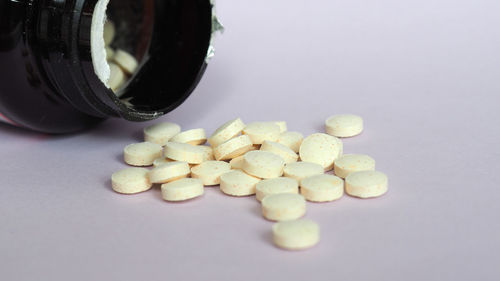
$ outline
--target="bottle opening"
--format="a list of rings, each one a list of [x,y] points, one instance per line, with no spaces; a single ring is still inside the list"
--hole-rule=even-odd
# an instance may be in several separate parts
[[[93,12],[91,34],[91,46],[92,64],[96,75],[105,87],[107,94],[119,108],[118,113],[128,120],[143,120],[155,118],[172,110],[185,100],[194,89],[205,70],[207,54],[209,49],[212,30],[212,5],[209,0],[98,0]]]

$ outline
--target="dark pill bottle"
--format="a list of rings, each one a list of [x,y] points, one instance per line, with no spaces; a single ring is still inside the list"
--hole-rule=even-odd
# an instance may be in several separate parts
[[[84,129],[110,117],[118,117],[133,121],[152,120],[171,111],[182,103],[194,89],[206,68],[213,28],[212,5],[210,0],[110,0],[107,14],[115,23],[118,48],[123,48],[136,57],[140,63],[138,69],[117,94],[108,89],[95,73],[91,53],[91,22],[98,0],[0,0],[0,120],[18,126],[46,133],[67,133]]]

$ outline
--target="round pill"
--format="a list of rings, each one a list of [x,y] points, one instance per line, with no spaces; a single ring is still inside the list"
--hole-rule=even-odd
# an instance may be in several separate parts
[[[112,91],[116,91],[123,85],[126,80],[126,78],[125,74],[119,66],[113,63],[109,63],[110,71],[110,76],[108,82],[109,87]]]
[[[201,180],[192,178],[184,178],[164,184],[161,187],[162,198],[167,201],[182,201],[192,199],[201,196],[204,192],[204,188]]]
[[[208,140],[209,144],[213,147],[216,147],[241,133],[241,132],[245,126],[244,122],[239,118],[232,120],[225,123],[214,132]]]
[[[112,43],[115,36],[115,26],[113,22],[108,20],[109,21],[106,21],[104,25],[103,36],[105,44],[105,46],[109,46]]]
[[[324,170],[322,166],[318,164],[314,163],[306,162],[301,161],[301,162],[290,163],[285,165],[284,170],[284,176],[287,177],[292,178],[300,182],[303,179],[311,176],[323,174]]]
[[[326,171],[333,169],[334,160],[335,161],[339,155],[341,150],[341,144],[336,137],[321,133],[317,133],[311,135],[304,139],[300,147],[299,151],[300,157],[302,161],[310,162],[320,164],[324,169]]]
[[[162,122],[164,123],[159,123],[149,126],[144,129],[144,137],[145,141],[155,143],[164,146],[170,139],[176,135],[181,131],[181,127],[176,124],[168,122]]]
[[[342,197],[344,193],[344,181],[340,178],[336,176],[323,174],[324,175],[317,175],[309,177],[304,179],[300,182],[301,192],[305,199],[309,201],[316,202],[324,202],[333,201],[338,199]]]
[[[281,133],[279,137],[277,142],[287,146],[291,149],[296,153],[298,153],[299,149],[304,137],[301,133],[297,132],[283,132],[285,133]]]
[[[278,178],[268,179],[260,181],[256,186],[256,198],[258,201],[262,201],[262,199],[269,195],[276,194],[286,193],[299,194],[299,184],[297,180],[291,178],[285,177],[280,177]]]
[[[303,216],[306,212],[306,202],[303,196],[298,194],[286,193],[282,193],[278,194],[275,194],[264,197],[261,202],[262,204],[262,212],[264,217],[269,220],[275,221],[279,221],[292,220],[297,219]]]
[[[337,176],[344,178],[348,175],[353,172],[362,171],[375,171],[375,160],[368,155],[354,154],[347,154],[342,156],[335,160],[334,167],[334,171]]]
[[[112,60],[114,56],[115,52],[114,49],[108,46],[106,48],[106,58],[108,61]],[[108,62],[108,63],[109,64],[111,62]]]
[[[115,51],[115,54],[113,58],[114,62],[120,66],[124,71],[126,73],[129,75],[133,74],[137,68],[138,67],[138,63],[136,59],[131,54],[124,51],[124,50],[119,49]]]
[[[283,174],[284,160],[279,156],[273,153],[259,150],[260,151],[253,151],[247,152],[244,156],[243,165],[243,170],[250,175],[265,179],[270,178],[274,178],[279,177]]]
[[[195,146],[190,144],[184,143],[169,142],[165,145],[164,152],[165,157],[173,160],[186,162],[190,164],[198,164],[202,163],[205,159],[207,152],[200,146]]]
[[[228,195],[235,196],[247,196],[255,194],[256,190],[256,185],[261,179],[249,175],[239,170],[235,170],[225,173],[220,176],[220,190],[224,193]]]
[[[275,245],[281,248],[288,250],[301,250],[306,249],[312,247],[318,243],[320,238],[320,229],[317,223],[307,219],[300,219],[298,220],[286,221],[275,223],[272,228],[273,236],[273,241]]]
[[[214,159],[213,149],[211,147],[203,145],[200,145],[199,148],[203,150],[204,153],[203,160],[204,161],[214,160],[215,158]]]
[[[242,155],[247,152],[251,150],[253,146],[252,142],[249,137],[250,136],[242,135],[231,139],[221,144],[214,148],[214,153],[215,159],[220,160],[227,160]]]
[[[149,180],[148,175],[149,171],[144,168],[128,168],[114,173],[111,178],[112,185],[112,189],[118,193],[127,194],[133,194],[149,190],[153,186]]]
[[[346,186],[346,193],[352,196],[362,198],[368,198],[377,197],[382,195],[386,193],[388,189],[388,180],[387,176],[383,173],[378,171],[360,171],[358,172],[354,172],[348,175],[345,180]]]
[[[153,162],[153,166],[156,167],[157,167],[164,164],[169,163],[175,161],[167,158],[161,157],[156,159]]]
[[[268,141],[264,141],[260,148],[261,151],[266,151],[274,153],[282,157],[286,164],[287,163],[297,162],[298,158],[298,155],[292,150],[288,147],[282,144],[276,142]]]
[[[243,169],[243,165],[244,157],[243,155],[241,156],[239,156],[232,159],[229,163],[230,164],[232,169],[238,170],[242,170]]]
[[[162,148],[160,145],[148,142],[144,142],[138,143],[128,145],[124,149],[124,161],[128,164],[134,166],[150,166],[153,164],[154,160],[161,157]]]
[[[149,176],[150,182],[155,183],[165,183],[180,179],[186,177],[190,174],[190,168],[187,162],[181,162],[176,161],[172,162],[166,163],[154,168],[149,172]]]
[[[231,169],[230,164],[226,162],[222,161],[207,161],[195,166],[191,170],[192,177],[201,179],[204,185],[207,186],[217,185],[220,184],[220,176],[230,171]]]
[[[275,122],[271,122],[279,126],[280,130],[280,133],[283,133],[287,131],[287,125],[286,121],[273,121]]]
[[[248,135],[254,144],[262,144],[266,140],[273,141],[277,141],[279,137],[280,133],[280,127],[276,124],[272,122],[255,122],[247,125],[243,130],[243,134]]]
[[[182,132],[181,132],[170,139],[169,141],[174,142],[182,143],[186,143],[194,145],[200,145],[205,143],[207,138],[206,139],[206,134],[204,129],[194,129]]]
[[[363,120],[360,116],[349,114],[344,114],[342,115],[336,115],[329,118],[325,121],[326,132],[330,135],[338,137],[351,137],[360,134],[363,130]]]

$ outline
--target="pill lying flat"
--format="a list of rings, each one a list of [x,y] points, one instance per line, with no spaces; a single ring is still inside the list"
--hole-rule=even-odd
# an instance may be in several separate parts
[[[164,164],[169,163],[175,161],[167,158],[161,157],[156,159],[153,162],[153,166],[156,167],[157,167]]]
[[[249,175],[239,170],[235,170],[222,174],[220,177],[220,190],[224,193],[228,195],[235,196],[247,196],[255,194],[256,190],[256,185],[260,180],[260,179]]]
[[[303,216],[306,212],[306,202],[303,196],[298,194],[286,193],[282,193],[278,194],[275,194],[264,197],[261,202],[262,204],[262,212],[264,217],[269,220],[275,221],[279,221],[292,220],[297,219]]]
[[[165,183],[187,177],[191,173],[188,163],[184,162],[172,161],[174,162],[169,162],[156,167],[149,172],[149,176],[150,182],[155,183]]]
[[[201,196],[204,192],[204,188],[201,180],[192,178],[184,178],[164,184],[161,187],[162,198],[167,201],[182,201],[192,199]]]
[[[309,177],[304,179],[300,182],[301,192],[305,199],[309,201],[316,202],[324,202],[333,201],[338,199],[342,197],[344,193],[344,181],[340,178],[336,176],[323,174],[324,175],[317,175]]]
[[[239,170],[243,170],[243,164],[244,156],[242,155],[243,156],[239,156],[232,159],[229,163],[230,164],[232,169]]]
[[[149,171],[144,168],[128,168],[114,173],[111,178],[112,185],[112,189],[118,193],[127,194],[133,194],[149,190],[153,186],[149,180],[148,175]]]
[[[319,242],[320,236],[320,229],[318,224],[310,220],[306,219],[297,219],[299,220],[286,221],[275,223],[272,228],[273,236],[273,241],[275,245],[281,248],[289,250],[301,250],[309,248],[315,245]]]
[[[349,114],[344,114],[342,115],[335,115],[328,118],[325,123],[326,132],[330,135],[338,137],[351,137],[360,134],[363,130],[363,120],[360,116]]]
[[[113,59],[113,61],[122,68],[124,72],[130,75],[134,74],[134,73],[138,66],[138,63],[134,56],[133,56],[125,51],[120,49],[118,49],[117,51],[116,49]]]
[[[253,176],[266,179],[271,178],[279,177],[283,174],[284,160],[279,156],[273,153],[259,150],[260,151],[252,151],[248,152],[244,155],[243,166],[243,170],[247,173]]]
[[[220,160],[227,160],[242,155],[247,152],[251,150],[253,146],[252,142],[249,137],[250,136],[242,135],[231,139],[221,144],[214,148],[214,153],[215,159]]]
[[[164,156],[167,158],[178,161],[186,162],[190,164],[199,164],[205,161],[207,154],[206,150],[200,146],[195,146],[190,144],[184,143],[168,142],[164,148]]]
[[[277,142],[287,146],[291,149],[296,153],[298,153],[299,149],[304,137],[301,133],[297,132],[283,132],[285,133],[281,133],[277,141]]]
[[[197,178],[202,179],[203,185],[208,186],[216,185],[220,184],[220,179],[221,175],[230,171],[231,167],[229,163],[222,161],[207,161],[195,166],[191,168],[191,175],[193,178]]]
[[[203,161],[207,161],[216,159],[215,158],[214,155],[213,150],[210,146],[200,145],[199,148],[203,150],[204,153],[203,157]]]
[[[262,199],[269,195],[276,194],[286,193],[299,194],[299,184],[297,180],[291,178],[283,177],[278,178],[268,179],[260,181],[256,186],[256,198],[258,201],[262,201]]]
[[[298,158],[298,155],[292,150],[288,147],[282,144],[276,142],[268,141],[264,141],[260,148],[261,151],[266,151],[274,153],[282,157],[286,164],[287,163],[297,162]]]
[[[134,166],[150,166],[153,164],[154,160],[161,157],[162,148],[160,145],[148,142],[139,143],[131,144],[125,147],[124,152],[124,161],[128,164]]]
[[[363,198],[368,198],[377,197],[382,195],[386,193],[388,189],[388,180],[387,176],[383,173],[378,171],[361,171],[359,172],[354,172],[348,175],[345,180],[346,188],[346,193],[352,196]]]
[[[108,82],[108,84],[111,90],[115,92],[125,83],[126,79],[125,73],[123,71],[119,66],[113,63],[109,63],[110,71],[110,76]]]
[[[248,135],[251,139],[254,144],[262,144],[266,140],[273,141],[277,141],[279,137],[280,133],[280,126],[275,123],[271,122],[255,122],[247,125],[243,130],[243,134]]]
[[[325,134],[321,133],[317,133],[311,135],[304,139],[300,147],[299,152],[301,160],[303,161],[315,163],[322,165],[326,172],[327,171],[333,169],[334,161],[338,158],[341,153],[342,146],[340,140],[335,137]]]
[[[186,143],[194,145],[200,145],[205,143],[207,138],[206,139],[206,135],[205,130],[200,128],[201,129],[194,129],[182,132],[181,132],[170,139],[169,141],[174,142],[182,143]]]
[[[376,163],[374,159],[367,155],[357,154],[346,154],[335,160],[334,167],[334,171],[337,176],[344,178],[348,175],[353,172],[362,171],[374,171]]]
[[[302,179],[315,175],[319,175],[324,173],[324,169],[321,165],[314,163],[301,161],[301,162],[290,163],[285,165],[284,170],[284,176],[292,178],[300,182]]]
[[[149,126],[144,129],[144,137],[145,141],[155,143],[164,146],[170,139],[176,135],[181,131],[181,127],[174,123],[166,122],[162,122],[164,123],[159,123]]]
[[[216,147],[241,133],[241,132],[245,126],[243,122],[240,118],[236,118],[238,119],[231,120],[225,123],[221,126],[212,134],[208,140],[209,144],[213,147]]]

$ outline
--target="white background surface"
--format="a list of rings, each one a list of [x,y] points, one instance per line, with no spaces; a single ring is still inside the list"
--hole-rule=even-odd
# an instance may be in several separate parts
[[[364,200],[345,197],[334,203],[309,204],[306,217],[317,221],[322,229],[322,240],[317,247],[303,252],[284,252],[272,246],[270,234],[271,223],[261,218],[255,198],[233,198],[222,195],[217,187],[207,188],[203,198],[185,203],[174,204],[163,202],[158,189],[134,196],[117,195],[110,188],[110,174],[125,167],[121,155],[124,145],[141,140],[142,125],[112,119],[93,130],[77,135],[54,137],[34,134],[6,126],[0,128],[0,280],[406,280],[498,280],[500,240],[499,140],[500,2],[484,0],[455,0],[245,1],[218,0],[218,10],[227,32],[217,40],[217,53],[199,87],[183,105],[161,120],[178,122],[185,129],[202,127],[211,132],[226,120],[239,116],[246,122],[265,120],[287,120],[290,129],[307,134],[323,130],[323,122],[328,116],[338,113],[358,113],[366,119],[366,130],[362,135],[344,141],[346,153],[367,153],[377,160],[378,169],[387,173],[390,179],[390,193],[378,199]]]

